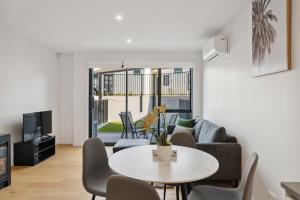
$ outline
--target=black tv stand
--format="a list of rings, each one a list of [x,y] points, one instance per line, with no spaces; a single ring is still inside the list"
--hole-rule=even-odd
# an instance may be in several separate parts
[[[14,165],[17,166],[33,166],[54,155],[55,153],[55,136],[45,136],[47,137],[43,137],[33,140],[34,141],[23,142],[19,142],[14,144]]]
[[[43,140],[48,139],[52,136],[46,135],[44,135],[40,137],[42,141]]]
[[[52,137],[48,135],[44,135],[42,136],[41,136],[37,138],[30,142],[36,143],[43,142],[41,141],[47,140]]]

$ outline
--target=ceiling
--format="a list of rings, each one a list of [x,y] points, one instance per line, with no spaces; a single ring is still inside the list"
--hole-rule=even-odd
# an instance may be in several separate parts
[[[236,15],[248,0],[0,0],[0,26],[17,34],[61,52],[95,50],[133,49],[146,50],[198,50],[206,39],[215,35],[225,26],[229,23],[233,16]],[[115,20],[116,14],[122,14],[124,19],[120,23]],[[133,39],[131,44],[125,43],[128,38]]]

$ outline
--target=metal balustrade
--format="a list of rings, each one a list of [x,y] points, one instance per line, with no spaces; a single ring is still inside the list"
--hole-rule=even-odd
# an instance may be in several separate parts
[[[166,73],[162,74],[161,83],[161,95],[190,95],[191,83],[190,72],[182,72],[180,73]],[[128,74],[128,96],[149,95],[157,95],[157,74]],[[103,96],[122,96],[126,95],[126,74],[119,74],[113,73],[115,74],[105,74],[103,77],[102,86]]]

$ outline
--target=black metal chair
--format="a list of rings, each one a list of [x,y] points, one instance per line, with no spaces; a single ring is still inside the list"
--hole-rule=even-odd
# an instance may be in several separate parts
[[[178,119],[178,114],[176,113],[177,114],[172,114],[169,121],[167,125],[169,126],[170,125],[175,125],[176,123],[177,117]]]
[[[150,127],[151,133],[150,144],[152,141],[154,136],[155,136],[155,131],[157,134],[156,135],[160,134],[162,132],[164,132],[164,128],[162,128],[163,124],[162,126],[163,123],[161,121],[160,126],[160,132],[159,134],[158,131],[158,123],[159,121],[158,118],[154,125],[151,125]]]
[[[123,125],[123,129],[121,137],[122,139],[126,133],[126,126],[127,128],[127,132],[131,133],[132,135],[133,140],[135,138],[133,137],[139,138],[140,134],[141,136],[142,134],[145,139],[147,137],[146,133],[146,129],[142,127],[136,127],[133,121],[132,116],[130,112],[129,111],[127,115],[126,112],[121,112],[119,115],[121,119]]]
[[[165,132],[166,132],[168,131],[164,128],[167,126],[171,126],[169,125],[174,126],[176,123],[176,119],[177,121],[178,114],[172,114],[168,122],[167,122],[164,120],[160,120],[160,133]],[[153,135],[154,137],[154,135],[156,131],[158,135],[158,120],[156,124],[157,125],[155,125],[151,127],[152,131],[152,133],[150,141],[152,141]]]
[[[128,112],[128,116],[131,124],[137,129],[141,129],[144,128],[142,123],[141,125],[137,124],[142,121],[140,120],[139,120],[135,122],[134,121],[132,115],[132,113],[130,112]],[[122,112],[120,113],[126,115],[126,112]]]

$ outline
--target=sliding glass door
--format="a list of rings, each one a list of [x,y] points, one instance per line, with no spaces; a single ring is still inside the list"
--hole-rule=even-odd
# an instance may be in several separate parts
[[[127,127],[128,121],[122,122],[121,118],[121,114],[127,112],[127,105],[128,107],[127,98],[127,70],[118,70],[114,71],[109,71],[101,72],[93,71],[92,80],[92,85],[93,91],[92,96],[92,103],[93,107],[91,108],[92,112],[91,118],[92,128],[92,136],[96,137],[100,137],[107,144],[113,144],[122,137],[126,137],[127,131]]]
[[[166,104],[167,108],[167,112],[165,121],[159,120],[157,126],[159,131],[162,124],[175,123],[174,116],[184,118],[192,118],[192,69],[172,68],[159,69],[149,68],[138,68],[134,69],[127,69],[115,71],[90,71],[90,116],[90,137],[100,137],[107,144],[112,144],[121,138],[134,138],[141,137],[150,138],[152,133],[143,134],[131,130],[141,128],[143,117],[147,115],[156,106]],[[125,115],[125,119],[122,119],[122,114]]]

